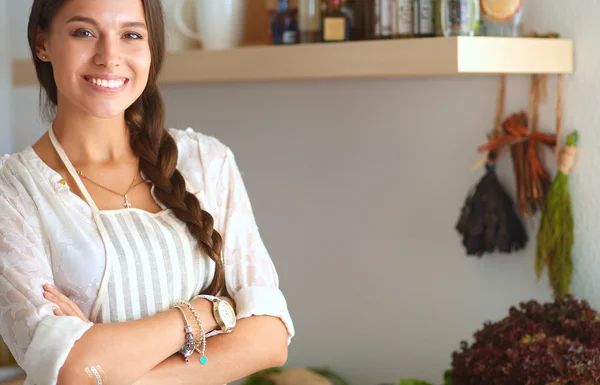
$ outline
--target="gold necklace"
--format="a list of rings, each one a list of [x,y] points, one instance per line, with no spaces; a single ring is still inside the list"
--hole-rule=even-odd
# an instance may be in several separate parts
[[[123,194],[119,193],[100,184],[92,180],[85,175],[83,173],[81,170],[77,170],[77,174],[82,177],[94,184],[106,190],[115,194],[123,197],[125,201],[123,205],[124,207],[129,209],[132,206],[128,198],[128,193],[135,187],[140,184],[144,182],[143,178],[141,181],[134,185],[137,176],[135,173],[131,184],[129,188],[125,194]]]

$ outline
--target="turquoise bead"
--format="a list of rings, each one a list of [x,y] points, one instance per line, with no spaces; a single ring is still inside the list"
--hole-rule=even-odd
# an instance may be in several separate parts
[[[204,365],[208,362],[208,358],[206,357],[202,357],[200,358],[200,362],[203,366]]]

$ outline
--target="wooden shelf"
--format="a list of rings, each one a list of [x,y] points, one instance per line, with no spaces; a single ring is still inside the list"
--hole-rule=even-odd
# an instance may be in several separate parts
[[[304,44],[289,46],[250,46],[224,51],[212,51],[196,50],[168,54],[160,80],[160,84],[263,81],[279,81],[324,79],[417,77],[483,74],[529,74],[533,73],[558,74],[568,74],[573,72],[573,41],[568,39],[479,37],[434,38],[387,40],[321,44]],[[13,85],[18,86],[38,85],[32,63],[28,60],[18,60],[13,63]]]

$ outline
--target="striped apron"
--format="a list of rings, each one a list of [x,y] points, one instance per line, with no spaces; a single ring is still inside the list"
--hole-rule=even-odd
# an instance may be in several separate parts
[[[91,209],[93,218],[97,226],[105,248],[105,268],[98,294],[94,302],[89,319],[95,323],[123,322],[148,317],[169,309],[174,300],[182,298],[188,300],[208,286],[215,272],[215,265],[197,246],[197,241],[189,232],[184,222],[180,221],[173,212],[157,200],[154,194],[154,185],[151,189],[152,196],[163,211],[152,213],[134,208],[128,208],[113,210],[99,210],[81,180],[50,127],[49,135],[53,145],[67,169],[76,182]]]

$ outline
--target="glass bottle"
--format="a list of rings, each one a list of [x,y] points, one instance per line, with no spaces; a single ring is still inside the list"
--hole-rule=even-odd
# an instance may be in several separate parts
[[[412,37],[413,33],[413,9],[412,11],[413,0],[395,0],[395,15],[394,19],[395,23],[394,38],[407,38]]]
[[[346,5],[351,4],[353,12],[353,22],[351,26],[351,40],[366,40],[373,39],[375,22],[374,5],[374,0],[354,0],[350,1],[346,0]]]
[[[321,8],[320,0],[299,0],[298,4],[300,41],[302,43],[311,43],[318,42],[320,38],[320,32]]]
[[[327,10],[322,17],[321,28],[321,42],[333,42],[350,41],[350,21],[345,13],[341,9],[341,0],[330,0],[328,4]]]
[[[388,39],[392,38],[395,31],[395,0],[375,0],[375,18],[374,35],[379,39]]]
[[[445,37],[454,36],[474,36],[476,31],[479,17],[478,14],[478,0],[441,0],[440,14],[442,31]]]
[[[356,27],[355,0],[342,0],[340,9],[348,18],[350,25],[350,40],[357,40],[356,35]]]
[[[414,0],[413,7],[413,31],[415,37],[432,37],[436,35],[435,0]]]
[[[276,12],[273,16],[271,22],[271,28],[272,44],[296,44],[298,41],[298,23],[295,14],[289,8],[289,0],[278,0],[278,7]]]
[[[480,0],[481,20],[481,35],[490,36],[517,37],[521,35],[520,28],[523,10],[523,0]]]

